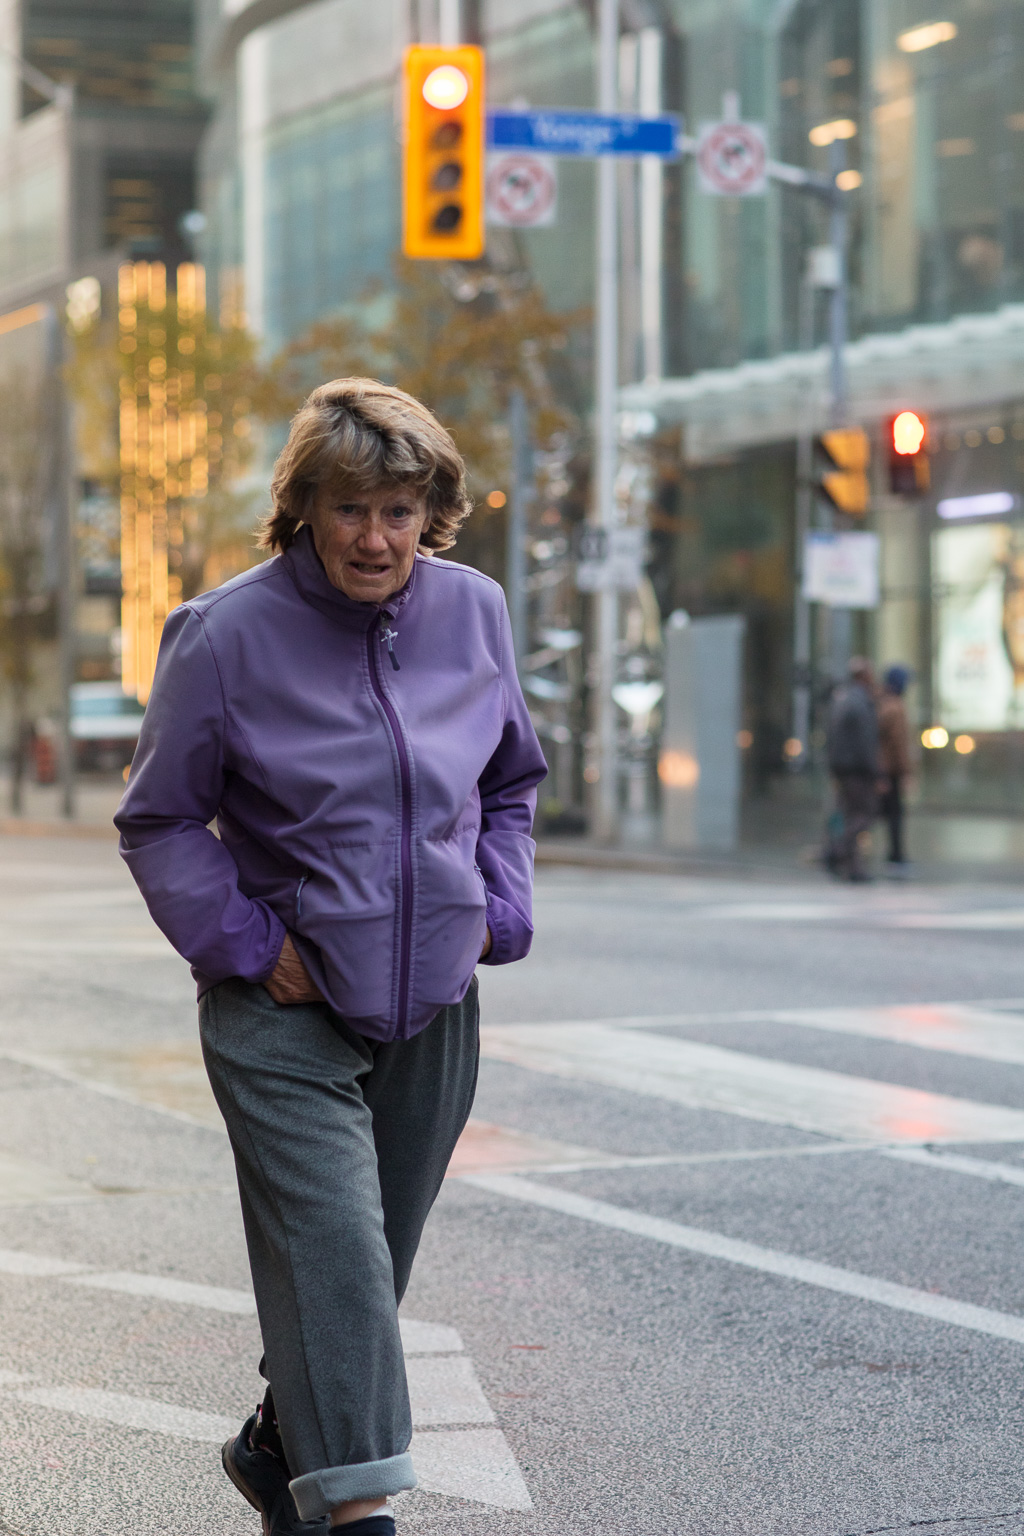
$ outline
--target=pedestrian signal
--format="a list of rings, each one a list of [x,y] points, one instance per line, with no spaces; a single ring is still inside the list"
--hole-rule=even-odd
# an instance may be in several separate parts
[[[889,469],[890,489],[893,494],[907,496],[919,495],[928,490],[930,483],[930,467],[925,445],[927,430],[926,420],[916,412],[906,410],[893,417],[889,424]]]
[[[476,259],[484,251],[484,54],[481,48],[467,46],[452,48],[412,46],[405,51],[403,69],[404,140],[403,145],[403,254],[414,259]]]
[[[851,516],[863,516],[869,507],[870,489],[867,473],[870,457],[870,446],[867,434],[862,428],[854,427],[827,431],[820,436],[819,444],[830,466],[820,475],[820,488],[837,509]]]

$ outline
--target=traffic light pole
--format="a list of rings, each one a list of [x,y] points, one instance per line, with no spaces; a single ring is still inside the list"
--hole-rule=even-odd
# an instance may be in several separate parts
[[[829,148],[829,171],[826,178],[800,167],[770,161],[767,171],[774,179],[826,202],[829,212],[829,246],[832,252],[833,280],[830,286],[829,321],[829,420],[836,429],[845,425],[849,406],[845,351],[848,335],[848,279],[847,264],[849,224],[846,196],[836,181],[846,165],[845,142],[835,138]],[[801,753],[790,760],[795,768],[808,764],[811,717],[811,638],[809,606],[798,589],[794,599],[794,673],[792,707],[792,736],[803,745]],[[815,509],[811,484],[813,442],[805,429],[798,440],[796,536],[801,545]],[[851,636],[850,609],[830,609],[830,647],[833,670],[843,674],[849,659]],[[803,548],[797,547],[796,578],[799,585],[802,576]],[[825,526],[832,526],[831,508],[827,508]]]
[[[617,175],[614,158],[604,155],[597,159],[595,354],[595,432],[593,520],[609,540],[615,521],[618,368]],[[614,841],[618,825],[617,720],[612,696],[618,636],[618,591],[608,587],[595,593],[593,721],[597,778],[592,790],[593,830],[601,841]],[[598,48],[598,111],[612,114],[616,109],[619,18],[618,0],[600,0]]]
[[[839,428],[845,426],[848,407],[848,390],[845,359],[845,349],[848,333],[848,286],[847,269],[849,221],[845,196],[836,183],[846,163],[845,142],[834,138],[829,151],[829,176],[831,187],[829,229],[829,242],[834,254],[836,281],[831,293],[829,323],[830,347],[830,413],[832,426]],[[845,676],[852,645],[852,610],[832,607],[829,612],[831,660],[833,674],[838,678]],[[829,512],[830,523],[834,520]]]
[[[527,506],[531,491],[533,469],[526,402],[522,390],[517,388],[512,391],[509,412],[509,426],[511,442],[512,471],[507,519],[506,554],[506,592],[516,665],[520,666],[528,648],[526,568]]]

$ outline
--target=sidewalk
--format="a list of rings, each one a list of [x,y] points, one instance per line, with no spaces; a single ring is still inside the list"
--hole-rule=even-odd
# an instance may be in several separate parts
[[[739,875],[755,879],[801,878],[820,883],[824,877],[818,862],[821,817],[789,805],[768,804],[747,808],[740,847],[731,851],[699,850],[676,852],[657,844],[645,846],[607,845],[585,838],[555,838],[538,835],[537,865],[559,864],[613,870],[618,869],[670,874]],[[1024,818],[986,814],[946,814],[911,810],[907,822],[907,843],[912,861],[911,879],[929,883],[984,881],[1015,883],[1024,880]],[[885,846],[884,832],[877,824],[874,830],[872,863],[878,871]]]

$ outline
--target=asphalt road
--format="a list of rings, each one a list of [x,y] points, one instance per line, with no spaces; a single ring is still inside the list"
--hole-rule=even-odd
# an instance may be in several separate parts
[[[836,1536],[1024,1533],[1024,1273],[1020,1261],[1024,1181],[1024,885],[844,889],[797,877],[789,884],[544,869],[538,884],[538,939],[527,963],[482,973],[484,1056],[475,1117],[432,1217],[404,1312],[421,1487],[397,1504],[399,1536]],[[189,973],[155,931],[107,839],[0,839],[0,1324],[0,1531],[18,1536],[256,1536],[258,1522],[219,1472],[218,1443],[258,1399],[258,1343],[228,1148],[199,1065]]]

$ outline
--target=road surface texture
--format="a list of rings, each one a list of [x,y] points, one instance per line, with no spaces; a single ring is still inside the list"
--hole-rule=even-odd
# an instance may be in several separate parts
[[[420,1488],[397,1502],[399,1536],[1005,1536],[1024,1532],[1024,891],[1014,885],[841,888],[806,877],[752,881],[545,868],[539,878],[535,953],[521,966],[483,971],[484,1055],[476,1112],[430,1223],[404,1311]],[[201,1072],[190,975],[152,926],[109,837],[0,838],[0,1387],[0,1533],[31,1536],[257,1536],[258,1522],[219,1471],[219,1443],[257,1401],[259,1347],[227,1142]]]

